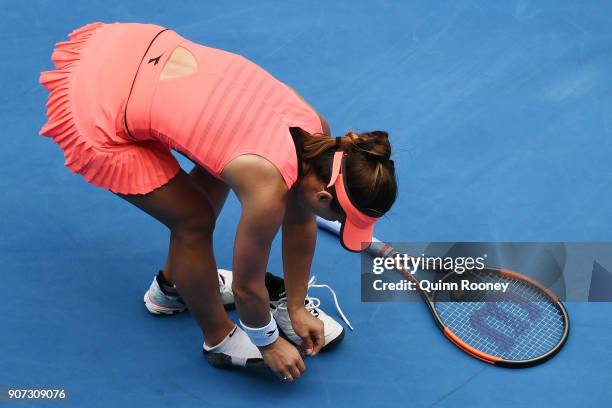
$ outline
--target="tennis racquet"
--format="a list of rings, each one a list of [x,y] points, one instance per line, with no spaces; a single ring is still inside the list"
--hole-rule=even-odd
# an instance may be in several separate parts
[[[501,367],[518,368],[534,366],[551,358],[564,346],[569,334],[569,318],[566,310],[555,294],[535,280],[510,270],[485,266],[482,270],[474,269],[460,274],[453,271],[443,276],[438,282],[459,284],[459,280],[467,280],[472,283],[508,284],[505,293],[477,290],[473,291],[451,290],[433,290],[428,292],[422,289],[416,276],[406,269],[394,268],[406,279],[412,282],[429,308],[438,327],[452,343],[471,356],[485,362]],[[399,253],[391,246],[374,238],[367,252],[373,257],[392,257]],[[320,228],[339,236],[341,224],[336,221],[328,221],[317,216],[317,223]]]

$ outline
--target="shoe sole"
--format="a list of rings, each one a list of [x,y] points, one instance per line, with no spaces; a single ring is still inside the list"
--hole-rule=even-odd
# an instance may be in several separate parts
[[[263,359],[248,359],[245,366],[236,365],[232,363],[231,356],[221,353],[210,353],[204,350],[203,351],[204,356],[210,364],[214,367],[218,369],[243,368],[263,368],[267,367]]]
[[[339,345],[343,340],[345,336],[345,330],[343,329],[338,336],[331,341],[321,349],[321,352],[327,352],[333,349]]]
[[[169,316],[177,314],[182,312],[186,310],[186,308],[180,309],[175,309],[165,308],[154,304],[148,301],[148,296],[146,292],[143,299],[145,306],[150,313],[156,316]]]

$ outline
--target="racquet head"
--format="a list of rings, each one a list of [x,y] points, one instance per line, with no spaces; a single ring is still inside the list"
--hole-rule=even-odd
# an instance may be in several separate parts
[[[440,282],[453,285],[440,285],[442,290],[435,290],[429,298],[433,305],[432,312],[445,335],[457,346],[474,357],[495,365],[509,367],[528,367],[544,362],[558,352],[564,344],[569,334],[569,317],[563,305],[552,292],[537,282],[518,273],[503,269],[487,268],[481,270],[473,270],[460,274],[453,272],[442,278]],[[506,287],[505,291],[494,289]]]

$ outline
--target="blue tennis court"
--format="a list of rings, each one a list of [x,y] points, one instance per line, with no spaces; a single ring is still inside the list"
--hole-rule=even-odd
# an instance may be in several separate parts
[[[213,369],[202,356],[200,331],[188,314],[158,319],[146,313],[141,297],[167,255],[169,233],[164,226],[109,192],[88,184],[65,168],[63,154],[52,141],[37,134],[45,119],[46,92],[38,82],[38,72],[52,68],[49,56],[54,44],[75,28],[93,21],[149,22],[169,27],[191,40],[244,55],[299,91],[329,122],[334,134],[350,129],[389,131],[399,182],[399,198],[391,212],[378,223],[375,235],[387,241],[612,241],[612,53],[612,4],[602,2],[532,1],[288,2],[44,1],[0,2],[0,13],[3,145],[0,149],[0,257],[2,272],[0,316],[0,388],[60,387],[70,392],[64,406],[229,407],[259,406],[340,407],[348,406],[473,407],[608,406],[612,400],[612,305],[608,303],[568,303],[572,330],[565,348],[549,362],[522,371],[489,366],[462,353],[440,334],[423,303],[361,303],[360,298],[360,256],[344,251],[333,236],[320,232],[312,273],[334,288],[354,328],[336,350],[307,360],[306,375],[290,385],[252,371]],[[218,222],[214,243],[218,265],[230,269],[234,236],[241,207],[231,195]],[[326,291],[311,290],[331,316],[337,317],[332,299]],[[278,238],[268,266],[271,273],[283,274]],[[192,164],[177,154],[185,170]]]

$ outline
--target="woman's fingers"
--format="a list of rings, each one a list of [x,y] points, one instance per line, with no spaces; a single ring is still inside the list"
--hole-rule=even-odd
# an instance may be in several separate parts
[[[311,337],[311,333],[310,332],[307,336],[302,339],[302,343],[301,345],[306,355],[312,355],[314,351],[313,345],[313,341]]]
[[[294,379],[298,379],[301,375],[301,371],[298,367],[297,364],[296,364],[289,367],[288,368],[289,373],[293,380]]]
[[[279,378],[284,381],[292,381],[298,379],[305,370],[305,365],[303,361],[299,355],[290,363],[286,364],[284,368],[278,371]]]
[[[319,353],[322,348],[324,345],[324,331],[322,326],[320,330],[315,330],[311,333],[312,339],[312,354],[313,356]]]
[[[305,365],[301,355],[298,349],[282,338],[278,338],[273,344],[260,348],[265,362],[279,378],[284,381],[292,381],[300,377],[302,373],[305,369]]]
[[[302,374],[306,369],[306,367],[304,361],[301,359],[299,359],[297,363],[297,367],[300,371]]]
[[[289,382],[293,381],[293,377],[288,371],[286,372],[281,372],[277,373],[278,376],[280,380],[284,381]]]

